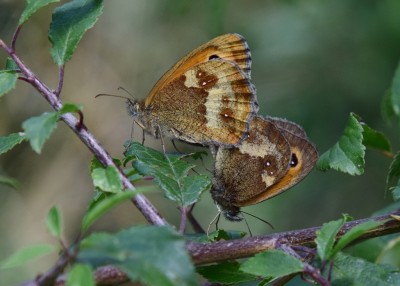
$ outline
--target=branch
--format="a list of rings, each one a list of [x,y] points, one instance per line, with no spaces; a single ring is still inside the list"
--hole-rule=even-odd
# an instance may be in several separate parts
[[[70,113],[68,113],[61,116],[61,118],[76,134],[80,139],[89,149],[104,166],[115,166],[119,172],[120,179],[126,189],[135,189],[131,182],[129,181],[120,169],[116,166],[108,152],[103,148],[92,134],[88,130],[84,124],[80,124],[78,119]],[[14,50],[10,49],[0,38],[0,47],[4,49],[20,68],[21,72],[25,77],[25,81],[31,84],[49,103],[54,110],[59,111],[63,104],[55,92],[54,92],[41,81],[37,77],[22,61],[15,53]],[[151,203],[142,195],[138,194],[132,200],[132,201],[144,216],[148,222],[157,225],[165,225],[166,221],[159,214]],[[60,82],[56,92],[59,92],[63,82]],[[63,68],[60,71],[62,77]]]
[[[321,228],[319,226],[305,229],[267,235],[246,238],[242,239],[209,243],[200,243],[188,242],[187,248],[195,265],[200,265],[214,263],[223,261],[250,257],[263,251],[279,248],[285,245],[289,247],[296,246],[300,246],[315,247],[315,232]],[[400,232],[400,221],[392,217],[392,215],[400,215],[400,210],[397,212],[377,217],[357,220],[346,223],[338,234],[337,239],[341,238],[344,234],[357,225],[370,220],[382,221],[386,221],[384,224],[367,232],[352,243],[355,244],[368,239]],[[117,268],[110,266],[98,267],[94,274],[97,285],[113,285],[125,282],[129,280],[126,274]],[[65,285],[65,276],[63,275],[57,279],[57,286]],[[40,286],[37,284],[23,284],[31,286]],[[313,269],[305,269],[311,273]]]
[[[208,244],[188,243],[188,249],[192,256],[193,261],[195,265],[200,265],[232,259],[246,258],[265,250],[274,249],[279,245],[287,244],[290,246],[300,246],[315,247],[315,232],[321,227],[314,227],[301,230],[297,230],[269,235],[252,237],[246,239],[227,241],[220,241]],[[349,222],[345,224],[338,234],[337,239],[341,237],[348,231],[355,226],[359,224],[371,220],[382,221],[389,220],[380,226],[369,231],[353,242],[356,243],[371,238],[393,233],[400,232],[400,221],[392,217],[393,214],[400,215],[400,210],[394,213],[373,218],[362,219]]]

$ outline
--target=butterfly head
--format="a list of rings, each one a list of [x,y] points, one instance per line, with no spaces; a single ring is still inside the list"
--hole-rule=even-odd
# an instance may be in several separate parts
[[[129,114],[134,118],[139,116],[140,110],[140,106],[139,102],[135,99],[128,99],[127,102],[127,109]]]

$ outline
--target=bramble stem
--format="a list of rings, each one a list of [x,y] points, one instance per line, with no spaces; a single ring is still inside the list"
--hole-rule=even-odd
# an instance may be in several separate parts
[[[81,124],[77,118],[69,112],[61,116],[61,118],[74,132],[104,166],[114,166],[118,169],[120,178],[125,189],[136,189],[126,177],[121,170],[117,167],[108,153],[100,144],[83,123]],[[59,111],[62,106],[62,101],[58,98],[57,94],[44,84],[22,61],[15,53],[15,51],[9,48],[1,38],[0,41],[0,47],[4,49],[19,67],[23,76],[24,74],[24,81],[29,83],[47,100],[54,110]],[[166,221],[159,214],[151,203],[142,195],[138,194],[131,200],[144,216],[148,222],[157,225],[167,225]],[[59,82],[59,90],[56,92],[61,92],[62,83]],[[61,72],[61,79],[63,72],[63,68]]]

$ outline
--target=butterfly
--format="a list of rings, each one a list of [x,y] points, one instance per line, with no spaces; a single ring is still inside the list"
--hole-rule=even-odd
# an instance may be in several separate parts
[[[213,185],[211,193],[214,200],[228,220],[238,221],[242,219],[239,215],[241,207],[255,204],[271,198],[281,193],[301,181],[312,169],[318,159],[318,153],[314,145],[309,140],[303,129],[298,125],[284,119],[268,117],[256,116],[251,123],[248,137],[240,146],[232,148],[219,147],[216,152]]]
[[[251,64],[251,56],[247,41],[239,34],[226,34],[215,38],[194,50],[179,61],[161,77],[144,100],[128,100],[128,111],[133,117],[136,123],[148,133],[158,138],[164,135],[191,143],[204,145],[227,146],[238,146],[247,136],[250,124],[258,109],[254,85],[250,82]]]

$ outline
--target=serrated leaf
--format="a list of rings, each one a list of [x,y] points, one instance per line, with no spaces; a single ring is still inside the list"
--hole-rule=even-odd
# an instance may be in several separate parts
[[[5,69],[8,71],[19,71],[19,67],[18,66],[15,62],[11,57],[8,57],[6,61],[6,64]]]
[[[105,192],[117,193],[122,191],[123,187],[122,183],[120,179],[119,173],[115,167],[113,166],[109,166],[106,168],[96,168],[92,170],[91,174],[94,186]]]
[[[400,153],[397,153],[393,159],[389,167],[389,171],[386,180],[386,185],[388,186],[390,185],[392,181],[397,180],[397,185],[399,184],[400,180]]]
[[[16,267],[26,263],[34,259],[39,257],[50,253],[56,250],[55,246],[50,244],[37,244],[39,245],[35,245],[26,247],[20,249],[8,258],[2,262],[0,264],[0,269],[6,269]]]
[[[278,250],[270,250],[258,254],[243,263],[240,268],[241,271],[255,275],[265,277],[270,277],[273,279],[300,272],[302,272],[304,267],[302,262],[296,258],[282,251]]]
[[[6,185],[12,188],[17,189],[19,188],[19,182],[15,179],[14,178],[2,175],[0,175],[0,184]]]
[[[10,150],[15,146],[25,140],[27,138],[21,133],[13,133],[6,136],[1,136],[0,139],[0,154],[2,154]]]
[[[61,66],[70,60],[79,42],[87,30],[93,27],[99,17],[102,13],[103,7],[103,0],[73,0],[54,10],[49,30],[49,38],[52,44],[51,53],[53,59],[57,65]]]
[[[235,284],[250,281],[257,280],[257,276],[251,274],[245,273],[240,270],[240,263],[234,261],[231,262],[223,262],[218,264],[203,266],[197,268],[197,272],[209,281],[211,282],[225,284]]]
[[[4,71],[0,71],[0,97],[1,97],[6,94],[10,91],[15,88],[16,83],[18,76],[18,74],[14,71],[6,71],[2,70]]]
[[[338,285],[372,285],[387,286],[400,285],[400,274],[397,269],[387,265],[381,265],[368,262],[362,259],[353,257],[346,254],[340,253],[336,256],[332,270],[332,274],[331,285],[335,286]]]
[[[365,154],[365,146],[362,144],[363,140],[363,128],[358,117],[353,113],[351,113],[343,134],[337,143],[331,148],[323,154],[320,157],[317,163],[317,167],[321,170],[324,171],[332,169],[352,175],[359,175],[364,172],[365,160],[364,158]]]
[[[338,241],[334,247],[332,251],[331,257],[333,257],[340,251],[348,245],[353,241],[358,238],[362,235],[370,230],[379,226],[385,223],[385,221],[368,221],[354,227],[345,233]]]
[[[60,238],[62,233],[63,226],[62,221],[62,216],[58,206],[53,206],[48,213],[46,222],[47,228],[51,235],[52,235],[57,238]]]
[[[125,157],[134,156],[138,159],[133,161],[133,166],[143,175],[152,176],[154,180],[165,192],[167,198],[177,202],[182,206],[187,206],[197,201],[202,192],[208,190],[211,186],[211,181],[207,176],[201,175],[196,175],[188,176],[188,172],[195,166],[182,160],[185,155],[179,154],[165,154],[144,146],[137,142],[130,143],[125,153]]]
[[[127,191],[112,195],[102,199],[100,202],[91,206],[86,214],[83,219],[81,228],[84,233],[98,218],[99,218],[105,213],[109,210],[121,203],[131,198],[135,195],[144,191],[144,190],[139,189],[134,191]]]
[[[103,164],[95,157],[93,157],[90,164],[90,169],[91,173],[94,169],[100,168],[104,168]]]
[[[336,237],[337,234],[342,227],[345,222],[343,218],[338,220],[328,222],[323,224],[320,230],[316,231],[316,237],[315,241],[317,246],[317,251],[318,255],[322,261],[328,260],[331,257]]]
[[[388,139],[383,133],[373,129],[364,123],[362,123],[363,130],[363,144],[367,147],[375,149],[380,151],[387,152],[391,152],[391,145]]]
[[[173,230],[168,227],[146,226],[134,227],[121,231],[116,234],[98,233],[93,234],[86,238],[81,242],[78,260],[85,263],[89,263],[93,267],[109,264],[117,267],[126,273],[131,280],[136,281],[140,281],[146,285],[196,285],[194,269],[189,256],[186,251],[185,246],[185,240]]]
[[[66,286],[95,286],[95,281],[93,276],[91,267],[89,265],[76,263],[78,264],[74,264],[68,274],[66,282]]]
[[[64,103],[60,110],[58,111],[59,115],[61,115],[67,113],[81,111],[83,107],[84,106],[76,104],[68,103]]]
[[[33,150],[39,154],[40,154],[44,144],[54,130],[57,124],[58,118],[58,114],[55,112],[46,112],[41,115],[36,117],[33,117],[23,122],[22,126],[25,132],[26,139],[27,137]]]
[[[54,2],[59,2],[59,0],[27,0],[27,5],[22,14],[19,20],[19,25],[21,25],[29,19],[29,17],[41,8],[42,8]]]

